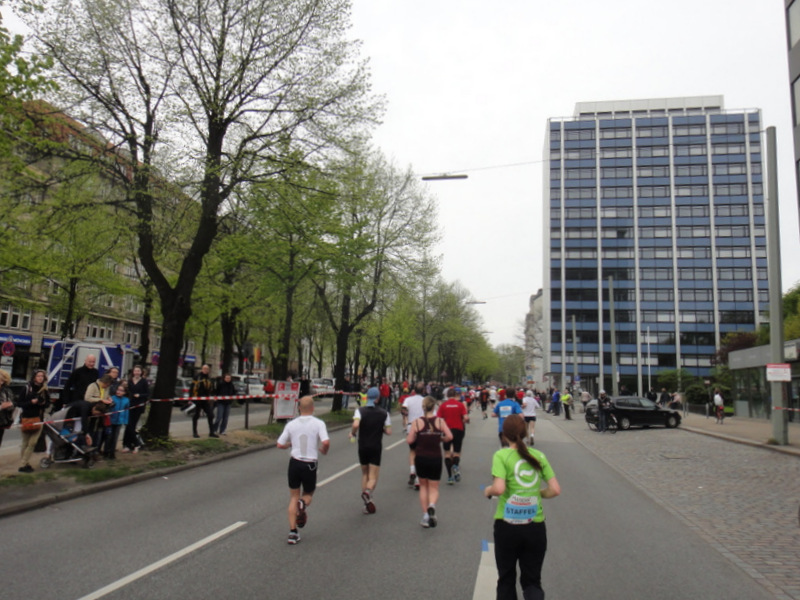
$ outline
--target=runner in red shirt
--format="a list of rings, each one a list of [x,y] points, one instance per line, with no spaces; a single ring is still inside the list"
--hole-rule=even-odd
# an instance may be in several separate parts
[[[469,422],[468,412],[464,402],[460,401],[460,394],[456,387],[450,387],[447,392],[447,400],[439,406],[437,416],[443,419],[453,434],[452,442],[444,442],[443,446],[445,454],[445,463],[448,473],[448,484],[452,485],[461,480],[460,465],[460,456],[462,444],[465,434],[465,424]]]

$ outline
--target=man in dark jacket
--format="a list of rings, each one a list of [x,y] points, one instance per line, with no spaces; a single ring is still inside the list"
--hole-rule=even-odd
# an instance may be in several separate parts
[[[201,411],[206,414],[209,430],[209,436],[214,438],[219,437],[215,432],[214,427],[214,417],[213,413],[214,405],[214,401],[205,399],[214,396],[216,387],[210,376],[210,365],[204,364],[201,369],[201,372],[194,378],[192,389],[192,397],[199,399],[194,402],[196,406],[192,414],[192,418],[193,434],[194,438],[199,438],[197,427]]]
[[[85,392],[89,385],[99,379],[99,371],[95,368],[96,362],[96,355],[89,354],[86,358],[83,366],[73,370],[68,379],[57,402],[54,403],[53,412],[61,409],[65,404],[69,404],[84,399]]]

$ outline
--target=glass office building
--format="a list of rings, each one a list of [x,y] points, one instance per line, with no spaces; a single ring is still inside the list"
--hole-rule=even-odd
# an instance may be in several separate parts
[[[661,370],[683,368],[700,377],[709,376],[715,352],[726,332],[755,330],[768,305],[767,261],[762,160],[761,119],[760,110],[724,110],[722,96],[584,103],[577,104],[574,117],[549,119],[547,129],[545,183],[545,328],[545,368],[549,384],[566,385],[578,378],[582,386],[594,392],[603,387],[611,391],[614,377],[630,391],[644,393]],[[609,277],[613,278],[613,300],[617,375],[612,374]]]

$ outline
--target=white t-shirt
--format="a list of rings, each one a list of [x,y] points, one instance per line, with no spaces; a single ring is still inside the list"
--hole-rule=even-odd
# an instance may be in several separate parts
[[[424,416],[425,413],[423,407],[423,396],[416,394],[406,398],[403,403],[403,405],[408,411],[407,421],[409,426],[417,419]]]
[[[721,395],[719,394],[715,394],[714,397],[714,405],[719,407],[724,405],[723,399]]]
[[[282,445],[291,444],[291,456],[296,459],[307,462],[313,462],[318,460],[318,448],[319,444],[329,439],[325,422],[311,415],[298,416],[287,424],[278,439],[278,443]]]
[[[537,399],[533,396],[527,396],[527,395],[523,398],[522,411],[523,416],[527,416],[531,417],[536,416],[536,408],[542,408],[539,404]]]

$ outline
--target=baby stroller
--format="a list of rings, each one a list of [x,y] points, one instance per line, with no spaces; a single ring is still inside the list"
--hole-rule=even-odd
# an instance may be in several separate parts
[[[83,462],[84,468],[92,468],[95,463],[95,448],[87,446],[85,442],[85,436],[80,431],[80,426],[76,432],[76,425],[81,422],[67,419],[68,406],[52,415],[50,419],[43,423],[44,434],[48,437],[48,455],[40,460],[40,466],[45,469],[49,468],[53,463],[72,463]]]

